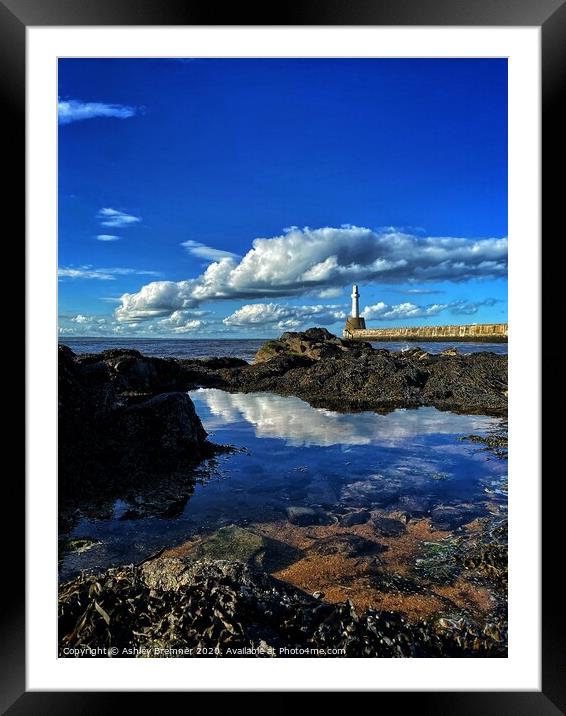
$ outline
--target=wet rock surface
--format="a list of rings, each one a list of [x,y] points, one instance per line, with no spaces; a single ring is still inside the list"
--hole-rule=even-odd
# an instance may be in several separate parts
[[[370,519],[371,515],[370,511],[364,510],[358,510],[360,511],[352,512],[348,513],[341,517],[339,521],[340,526],[345,527],[349,527],[360,524],[364,524]]]
[[[324,556],[328,556],[337,555],[345,557],[364,557],[378,554],[387,550],[387,546],[353,534],[341,534],[320,539],[310,548],[309,553]]]
[[[471,534],[456,534],[437,542],[424,543],[423,553],[416,565],[416,573],[430,580],[444,583],[454,579],[465,570],[476,583],[490,583],[497,587],[506,589],[508,578],[507,546],[508,536],[508,528],[506,519],[495,522],[484,521],[480,530]],[[506,605],[506,595],[504,591],[502,604]]]
[[[411,657],[506,657],[501,625],[497,620],[480,623],[455,615],[411,624],[394,612],[369,610],[359,616],[351,602],[329,604],[240,562],[178,559],[161,557],[137,566],[122,567],[91,575],[83,575],[60,586],[59,598],[60,656],[89,656],[85,649],[100,650],[97,655],[130,656],[250,656]]]
[[[322,509],[316,509],[306,506],[290,506],[286,508],[286,514],[289,521],[293,524],[301,526],[308,526],[312,525],[325,524],[331,521],[328,515]]]
[[[399,520],[380,516],[376,516],[371,520],[372,525],[377,533],[385,536],[394,537],[398,536],[406,532],[406,526]]]
[[[146,482],[155,483],[161,476],[170,480],[175,471],[182,472],[214,452],[189,395],[179,390],[182,371],[176,361],[154,358],[145,358],[135,350],[109,350],[100,354],[77,356],[65,346],[59,346],[59,489],[61,501],[101,498],[115,493],[130,485],[138,486]]]
[[[298,560],[302,556],[300,551],[275,539],[263,536],[236,525],[230,525],[220,529],[195,543],[194,546],[184,551],[184,557],[196,560],[204,558],[209,559],[226,559],[229,554],[231,559],[249,564],[258,568],[273,571],[280,569]]]

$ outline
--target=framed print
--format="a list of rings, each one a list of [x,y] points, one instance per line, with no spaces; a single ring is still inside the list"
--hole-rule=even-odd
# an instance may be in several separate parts
[[[250,14],[244,7],[215,18],[202,4],[104,2],[83,8],[66,3],[2,0],[3,92],[15,167],[25,168],[27,413],[25,556],[9,549],[10,577],[12,604],[2,618],[3,708],[14,714],[114,707],[123,691],[379,691],[381,696],[419,700],[429,712],[561,714],[565,707],[560,609],[550,550],[542,572],[541,546],[559,543],[558,501],[542,495],[540,426],[542,173],[558,170],[563,117],[556,101],[564,86],[566,10],[559,0],[510,7],[498,2],[369,6],[365,2]],[[544,209],[546,233],[558,208],[559,183],[546,179]],[[8,206],[24,208],[23,184],[10,181]],[[548,308],[560,305],[557,277],[549,278]],[[24,504],[21,486],[10,484],[9,504]]]

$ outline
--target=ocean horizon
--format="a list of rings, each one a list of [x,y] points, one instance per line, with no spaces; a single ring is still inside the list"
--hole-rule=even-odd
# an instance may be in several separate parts
[[[154,357],[196,359],[215,357],[235,357],[251,362],[259,349],[265,341],[274,339],[264,338],[217,339],[189,338],[162,338],[86,337],[60,338],[59,343],[67,346],[76,354],[97,353],[111,349],[134,349],[143,354]],[[507,354],[507,343],[427,342],[387,341],[389,342],[372,342],[374,349],[383,348],[393,351],[405,350],[417,346],[430,353],[438,353],[448,348],[454,347],[460,352],[465,354],[483,351],[489,351],[499,354]]]

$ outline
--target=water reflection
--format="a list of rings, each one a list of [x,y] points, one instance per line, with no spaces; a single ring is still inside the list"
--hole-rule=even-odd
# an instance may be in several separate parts
[[[144,489],[123,494],[108,511],[85,514],[74,526],[68,537],[94,541],[97,545],[83,552],[64,555],[59,568],[63,580],[82,570],[140,561],[159,550],[230,525],[289,525],[289,507],[322,511],[326,522],[337,524],[344,514],[361,509],[387,514],[404,513],[416,519],[426,516],[434,526],[451,529],[496,510],[505,510],[506,494],[500,490],[505,481],[506,462],[489,458],[479,445],[458,439],[465,434],[484,434],[499,422],[495,417],[457,415],[430,408],[396,411],[383,416],[373,413],[344,414],[313,408],[299,399],[266,393],[230,394],[213,388],[191,391],[196,410],[213,441],[246,449],[219,456],[199,468],[203,475],[187,474],[181,484],[158,481]]]
[[[458,415],[427,407],[414,410],[397,410],[386,415],[381,415],[370,412],[346,414],[315,408],[298,398],[265,393],[231,394],[218,389],[203,389],[190,392],[207,431],[212,432],[243,421],[255,427],[255,438],[275,438],[284,439],[287,445],[297,447],[303,446],[360,445],[378,444],[394,446],[408,439],[433,434],[457,434],[461,435],[486,431],[496,420],[485,416]]]

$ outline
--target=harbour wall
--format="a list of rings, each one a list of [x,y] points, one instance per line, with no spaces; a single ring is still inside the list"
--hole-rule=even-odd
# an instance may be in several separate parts
[[[478,342],[508,342],[508,324],[477,324],[433,326],[361,329],[351,325],[348,319],[343,334],[345,338],[369,341],[394,341],[398,340],[407,341],[455,341]]]

